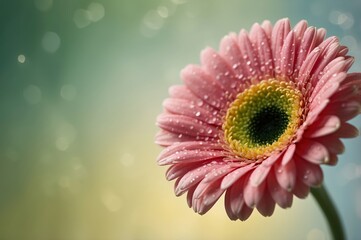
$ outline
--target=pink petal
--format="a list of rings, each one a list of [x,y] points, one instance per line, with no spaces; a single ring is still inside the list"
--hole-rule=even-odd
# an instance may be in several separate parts
[[[311,95],[310,99],[313,100],[321,91],[322,93],[321,89],[325,87],[329,87],[329,85],[336,81],[339,82],[344,79],[341,79],[335,78],[335,76],[344,70],[345,64],[346,63],[342,60],[332,61],[325,69],[325,73],[320,79],[317,83]],[[333,63],[335,64],[332,66],[329,65]],[[329,67],[331,68],[327,68],[327,67]]]
[[[243,221],[247,220],[253,211],[253,208],[249,208],[246,204],[244,204],[241,209],[241,210],[238,215],[238,219],[242,221]]]
[[[304,136],[311,138],[321,137],[327,135],[328,135],[337,131],[341,125],[341,121],[340,120],[337,116],[331,115],[325,115],[327,116],[322,116],[322,118],[320,118],[311,126],[306,130]]]
[[[297,169],[297,173],[305,184],[311,187],[321,186],[323,179],[323,174],[322,170],[319,165],[314,164],[299,158],[296,159]]]
[[[334,102],[328,105],[323,114],[333,114],[339,116],[340,120],[343,121],[347,121],[355,117],[359,114],[361,113],[361,103],[358,101],[350,100],[352,101],[344,102]]]
[[[307,116],[305,121],[302,125],[309,126],[315,122],[313,121],[316,121],[319,115],[325,108],[329,103],[329,101],[330,100],[327,99],[323,100],[317,104],[314,108],[310,109],[310,111]]]
[[[233,171],[235,168],[236,167],[229,164],[226,164],[226,165],[222,167],[214,168],[206,175],[204,180],[202,181],[205,183],[213,182],[214,181],[224,177],[226,175]]]
[[[284,43],[284,41],[290,30],[290,24],[288,19],[282,19],[277,22],[276,23],[273,29],[272,34],[271,40],[271,44],[274,60],[275,70],[277,75],[280,71],[280,68],[282,47]]]
[[[177,134],[166,131],[161,129],[157,134],[155,138],[155,143],[161,146],[169,146],[175,143],[177,143],[187,141],[192,141],[196,140],[195,137],[182,134]],[[211,139],[209,139],[210,142],[214,141]]]
[[[211,48],[207,48],[201,52],[201,60],[202,64],[205,68],[206,71],[209,75],[214,77],[215,81],[222,85],[225,90],[229,92],[230,96],[236,97],[237,93],[235,90],[238,86],[237,87],[238,82],[234,73],[230,65],[216,52]]]
[[[353,79],[348,76],[350,75],[348,75],[341,84],[340,89],[332,96],[332,100],[337,101],[349,101],[354,99],[358,99],[360,102],[361,96],[361,83],[360,79]]]
[[[348,71],[351,67],[353,64],[355,60],[354,57],[349,56],[345,56],[345,66],[346,64],[345,69],[345,71]]]
[[[235,220],[238,219],[238,215],[241,211],[242,207],[244,204],[243,191],[244,179],[242,178],[232,184],[230,187],[226,192],[225,197],[225,207],[227,214],[231,220]]]
[[[259,202],[257,206],[257,210],[265,217],[270,216],[273,214],[275,207],[275,203],[271,196],[267,191],[263,196],[262,201]]]
[[[332,166],[336,165],[338,161],[338,158],[336,154],[330,153],[329,156],[329,158],[327,162],[324,163],[331,166]]]
[[[295,53],[294,64],[293,75],[294,73],[293,79],[295,79],[297,75],[298,76],[300,64],[298,67],[297,63],[299,56],[301,44],[303,43],[303,38],[308,26],[307,21],[303,20],[302,20],[296,24],[293,30],[293,31],[295,35]]]
[[[244,200],[248,207],[252,208],[256,206],[261,200],[264,193],[265,188],[265,184],[266,185],[264,181],[258,186],[256,187],[251,184],[250,179],[249,177],[246,181],[244,188]]]
[[[329,159],[329,154],[326,147],[320,143],[310,139],[303,139],[302,141],[297,144],[296,151],[297,154],[304,159],[305,159],[311,163],[320,164],[327,162]]]
[[[296,49],[295,48],[295,34],[292,30],[287,36],[284,42],[284,44],[281,51],[281,60],[280,62],[281,76],[291,76],[293,72],[294,68],[295,54]]]
[[[187,200],[187,204],[189,207],[190,209],[192,206],[192,204],[194,192],[197,187],[197,185],[194,186],[190,188],[189,189],[187,193],[187,198],[186,196]]]
[[[287,149],[284,154],[283,157],[282,161],[282,165],[286,165],[292,158],[295,152],[296,146],[295,144],[291,144]]]
[[[161,128],[168,131],[175,133],[188,135],[197,137],[198,136],[209,137],[214,138],[219,136],[220,132],[219,128],[197,120],[193,118],[185,116],[163,113],[158,116],[157,121],[157,125]]]
[[[251,174],[249,184],[253,186],[253,187],[257,187],[263,183],[267,176],[274,163],[280,158],[281,154],[273,154],[262,162],[261,164],[257,166]]]
[[[186,100],[190,102],[193,106],[202,107],[203,109],[213,113],[213,115],[218,116],[218,109],[215,108],[207,104],[201,99],[192,93],[187,87],[183,85],[179,86],[180,85],[174,85],[169,88],[169,94],[171,98],[179,100],[180,99]]]
[[[181,71],[181,77],[188,88],[197,96],[205,102],[214,107],[218,109],[223,108],[227,101],[224,95],[224,91],[218,83],[216,82],[199,67],[194,65],[189,65]]]
[[[288,191],[292,191],[296,183],[296,166],[294,160],[290,160],[287,164],[283,165],[282,162],[278,161],[275,165],[274,170],[276,178],[280,186],[284,189]]]
[[[319,44],[323,42],[326,35],[326,30],[324,28],[321,28],[317,29],[317,31],[315,41],[315,46],[321,45]]]
[[[224,158],[227,154],[226,152],[214,150],[183,150],[164,158],[162,158],[158,160],[158,164],[162,166],[171,164],[182,163],[191,163],[204,161],[208,160]]]
[[[279,152],[281,153],[275,153],[263,161],[262,164],[264,164],[266,166],[273,166],[274,163],[280,158],[283,153],[284,152]]]
[[[159,155],[157,159],[158,160],[160,160],[170,156],[177,153],[177,152],[189,150],[223,150],[223,148],[220,144],[208,142],[209,141],[187,141],[189,142],[176,143],[164,149]]]
[[[264,30],[266,34],[268,39],[270,40],[271,39],[272,31],[272,25],[270,21],[266,20],[264,21],[263,21],[261,25]]]
[[[170,97],[180,99],[191,100],[195,101],[198,100],[198,96],[197,98],[186,86],[182,85],[173,85],[175,86],[171,86],[168,90]]]
[[[244,166],[237,169],[231,172],[223,178],[221,185],[222,190],[223,189],[226,189],[230,187],[231,186],[243,176],[249,171],[255,167],[254,164],[250,164],[245,166]]]
[[[341,140],[334,134],[330,135],[329,135],[322,137],[317,138],[317,141],[324,145],[328,150],[330,154],[340,154],[344,152],[345,148],[345,147]]]
[[[318,105],[321,102],[325,100],[330,98],[339,88],[340,82],[346,77],[346,73],[342,72],[333,77],[333,80],[331,81],[326,82],[324,86],[321,89],[317,96],[312,101],[310,105],[310,107],[311,109]]]
[[[308,54],[307,54],[306,58],[303,62],[300,68],[298,82],[301,84],[305,85],[308,81],[311,75],[313,67],[314,67],[317,61],[321,55],[321,51],[320,48],[316,47]]]
[[[244,81],[250,78],[251,78],[250,74],[245,66],[246,66],[245,61],[239,48],[239,46],[237,42],[237,36],[233,35],[225,36],[222,40],[220,46],[220,53],[232,68],[235,73],[240,85],[239,88],[243,90],[244,86]]]
[[[348,123],[344,122],[339,129],[336,134],[339,138],[353,138],[359,136],[359,130],[355,127],[352,125]]]
[[[259,63],[258,59],[257,54],[254,49],[250,40],[247,33],[243,30],[242,30],[239,35],[239,46],[244,60],[243,65],[244,63],[243,68],[247,70],[249,74],[246,74],[252,76],[252,77],[255,81],[257,78],[260,79],[261,73],[259,67]]]
[[[222,125],[222,121],[220,117],[218,115],[218,111],[215,111],[216,115],[212,112],[209,111],[203,107],[201,107],[194,103],[187,100],[180,99],[168,98],[163,103],[164,108],[169,112],[175,114],[187,116],[192,117],[201,121],[211,124],[218,125],[218,126]]]
[[[197,164],[193,164],[185,163],[184,164],[180,163],[180,164],[171,165],[167,170],[166,175],[166,179],[169,181],[173,180],[180,177],[184,176],[185,174],[193,169],[197,168],[201,165]]]
[[[273,62],[273,58],[269,40],[266,33],[263,29],[259,24],[255,24],[252,28],[253,32],[254,30],[254,35],[252,39],[255,45],[257,53],[258,53],[260,65],[259,67],[262,73],[261,74],[262,78],[266,79],[274,76],[273,71],[274,67]]]
[[[346,56],[346,54],[347,54],[349,49],[348,48],[348,47],[341,45],[339,49],[339,52],[337,56]]]
[[[289,192],[282,188],[278,183],[273,172],[271,171],[267,179],[267,183],[269,191],[269,192],[275,202],[282,208],[286,208],[291,207],[292,203],[293,197],[292,193]]]
[[[202,182],[198,185],[194,193],[193,198],[193,203],[192,203],[194,211],[202,215],[209,211],[216,202],[220,197],[223,194],[224,190],[219,187],[220,185],[220,181],[215,181],[215,182],[204,184],[206,185],[204,190],[203,191],[201,196],[197,197],[196,196],[198,189],[201,188]]]
[[[295,26],[293,30],[295,34],[297,40],[298,41],[296,42],[301,41],[308,26],[308,24],[306,20],[302,20],[298,22]]]
[[[298,50],[297,58],[295,62],[295,69],[299,72],[302,65],[309,53],[314,47],[315,40],[316,34],[316,30],[314,27],[311,27],[307,28],[304,34],[299,47]]]
[[[195,168],[186,173],[183,177],[180,178],[179,182],[175,188],[175,193],[178,197],[184,193],[194,186],[201,182],[209,172],[211,169],[220,167],[224,166],[224,162],[212,162],[197,168]],[[200,193],[199,192],[200,189],[196,188],[199,189],[194,194],[195,197],[198,197]],[[202,187],[206,187],[204,186],[202,185]]]
[[[255,168],[255,169],[252,173],[250,177],[250,185],[252,185],[254,187],[258,187],[264,181],[268,174],[271,168],[271,166],[266,166],[262,164]]]
[[[360,83],[361,81],[361,73],[348,73],[347,77],[342,83],[342,85],[346,85],[350,83],[352,84],[354,83],[358,83],[356,82]]]
[[[330,37],[320,44],[319,47],[321,51],[322,58],[320,58],[316,65],[311,78],[311,82],[314,84],[319,78],[320,77],[319,75],[321,71],[325,68],[327,64],[333,60],[336,56],[338,52],[339,46],[339,44],[336,37]]]
[[[309,186],[308,186],[303,182],[301,177],[297,177],[297,180],[295,186],[293,190],[293,194],[299,198],[303,199],[307,197],[309,193]]]

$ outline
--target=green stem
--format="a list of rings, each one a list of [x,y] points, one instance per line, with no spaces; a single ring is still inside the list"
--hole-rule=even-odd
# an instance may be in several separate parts
[[[346,239],[343,228],[342,223],[336,208],[334,204],[328,194],[324,186],[322,185],[321,187],[317,188],[311,188],[311,192],[314,197],[318,203],[322,210],[324,215],[326,218],[334,240],[344,240]]]

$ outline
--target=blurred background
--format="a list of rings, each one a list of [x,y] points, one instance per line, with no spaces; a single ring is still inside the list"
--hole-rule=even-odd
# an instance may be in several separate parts
[[[232,31],[237,32],[242,28],[249,29],[253,23],[268,19],[274,22],[280,18],[289,17],[293,25],[303,18],[315,27],[326,27],[329,35],[337,35],[356,58],[352,71],[361,71],[361,0],[340,1],[334,0],[295,1],[283,0],[268,1],[226,0],[0,0],[0,239],[58,240],[173,239],[185,240],[211,239],[271,239],[330,239],[326,223],[320,210],[311,196],[304,200],[295,199],[292,208],[284,210],[277,207],[273,216],[266,219],[256,212],[245,222],[231,222],[225,213],[222,199],[205,216],[199,216],[186,206],[185,196],[175,198],[173,191],[173,182],[166,182],[164,175],[166,168],[157,166],[155,159],[161,149],[153,143],[156,131],[155,118],[162,110],[161,104],[169,86],[180,83],[179,72],[187,63],[199,63],[199,53],[206,46],[217,48],[221,37]],[[361,138],[346,141],[346,150],[336,167],[325,167],[325,182],[341,214],[349,239],[358,239],[361,235]],[[360,129],[361,122],[358,118],[352,122]]]

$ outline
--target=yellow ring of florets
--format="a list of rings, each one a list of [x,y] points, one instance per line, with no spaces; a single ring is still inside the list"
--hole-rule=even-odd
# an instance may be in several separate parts
[[[276,151],[280,151],[293,139],[300,124],[302,112],[302,95],[292,82],[280,81],[273,78],[268,80],[264,80],[239,94],[234,102],[230,106],[227,111],[223,127],[225,141],[229,147],[238,157],[253,160],[262,159],[269,156]],[[252,121],[259,115],[262,109],[275,108],[281,112],[283,116],[287,117],[284,128],[282,127],[282,131],[272,143],[256,141],[252,131]]]

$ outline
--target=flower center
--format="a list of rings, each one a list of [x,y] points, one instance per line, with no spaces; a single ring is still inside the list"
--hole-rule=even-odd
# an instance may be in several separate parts
[[[234,102],[230,106],[227,112],[223,126],[225,141],[233,152],[239,157],[254,160],[262,159],[269,156],[276,151],[281,151],[294,137],[301,120],[302,110],[302,95],[292,82],[279,81],[273,78],[268,80],[264,80],[239,94]]]

